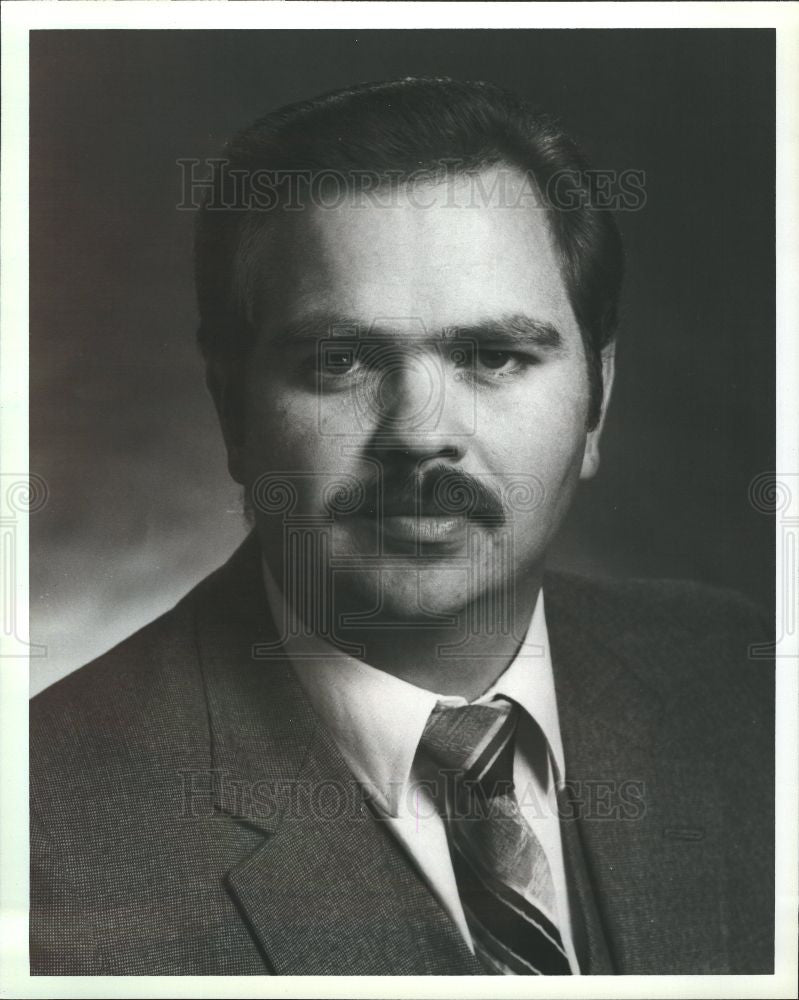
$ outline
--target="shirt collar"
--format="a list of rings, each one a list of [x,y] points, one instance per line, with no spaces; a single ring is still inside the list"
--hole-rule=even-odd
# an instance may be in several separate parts
[[[384,813],[396,816],[410,777],[417,748],[430,713],[437,704],[460,706],[469,703],[463,697],[440,695],[404,681],[343,652],[317,636],[305,636],[286,605],[266,561],[262,560],[264,582],[268,602],[289,660],[316,713],[331,732],[353,774]],[[537,722],[548,742],[559,782],[565,779],[565,770],[545,616],[543,592],[540,593],[525,637],[514,660],[492,686],[473,703],[482,704],[501,694],[514,700]]]

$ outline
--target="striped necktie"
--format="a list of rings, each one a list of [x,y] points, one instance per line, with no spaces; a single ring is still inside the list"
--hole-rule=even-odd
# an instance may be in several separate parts
[[[572,972],[556,922],[554,882],[543,847],[520,811],[513,784],[514,737],[520,709],[515,703],[499,698],[488,704],[452,708],[437,706],[431,714],[420,742],[420,761],[424,773],[432,776],[437,789],[445,788],[446,821],[450,852],[458,889],[477,956],[491,973],[517,975],[567,975]]]

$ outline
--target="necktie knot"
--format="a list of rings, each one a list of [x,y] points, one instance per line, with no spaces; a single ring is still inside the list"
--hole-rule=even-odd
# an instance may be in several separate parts
[[[440,771],[450,772],[457,780],[477,788],[486,799],[513,792],[513,758],[514,736],[518,718],[519,707],[506,699],[496,699],[489,704],[455,707],[437,706],[431,713],[420,741],[420,752]]]

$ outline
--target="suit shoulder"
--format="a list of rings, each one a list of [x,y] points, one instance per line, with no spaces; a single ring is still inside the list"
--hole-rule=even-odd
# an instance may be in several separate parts
[[[572,615],[600,617],[612,626],[689,631],[701,634],[709,630],[734,632],[745,630],[751,637],[756,630],[759,638],[770,639],[771,625],[767,611],[734,589],[716,586],[696,581],[661,578],[621,578],[591,577],[557,571],[548,575],[545,590],[547,607],[553,606],[559,613],[568,608]]]
[[[140,691],[143,684],[156,681],[161,667],[174,658],[184,659],[188,642],[192,631],[192,594],[188,594],[172,608],[93,660],[68,674],[33,697],[30,702],[32,719],[54,719],[69,711],[86,715],[109,697],[117,697],[132,684]]]
[[[191,759],[207,742],[207,711],[196,647],[194,617],[195,589],[170,610],[93,661],[66,676],[31,699],[29,740],[32,801],[62,799],[65,788],[105,788],[112,780],[142,785],[164,773],[163,760]]]
[[[601,579],[554,572],[545,584],[547,623],[554,646],[563,650],[564,644],[579,648],[580,654],[589,658],[600,645],[625,664],[665,702],[686,697],[687,691],[704,704],[749,706],[764,719],[773,709],[775,675],[773,668],[773,622],[761,608],[734,590],[688,581],[661,579]]]

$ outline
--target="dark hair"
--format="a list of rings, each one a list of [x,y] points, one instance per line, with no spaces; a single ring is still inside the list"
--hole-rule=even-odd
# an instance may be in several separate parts
[[[344,179],[350,188],[370,177],[386,187],[506,165],[524,173],[543,197],[559,258],[560,269],[583,340],[587,360],[590,395],[589,427],[595,426],[601,411],[602,383],[601,352],[615,337],[623,263],[621,240],[610,212],[597,206],[585,157],[553,117],[536,112],[509,92],[489,83],[420,78],[358,85],[281,108],[262,117],[231,140],[214,166],[198,219],[195,254],[196,280],[201,321],[197,337],[207,364],[225,364],[245,358],[253,342],[257,322],[255,248],[279,202],[286,208],[280,177],[295,177],[294,199],[301,189],[307,197],[317,177],[330,187],[333,178]]]

